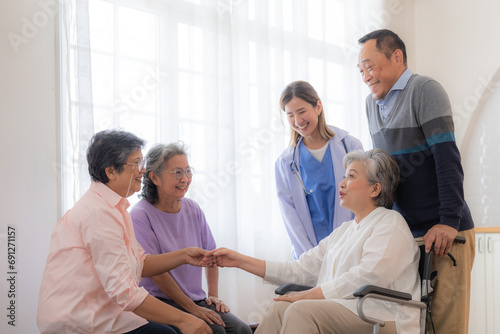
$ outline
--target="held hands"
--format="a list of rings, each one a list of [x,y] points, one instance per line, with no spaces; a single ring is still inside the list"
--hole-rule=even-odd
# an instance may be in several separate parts
[[[215,260],[213,256],[207,256],[207,251],[200,248],[194,247],[189,247],[184,249],[185,251],[185,263],[196,266],[205,267],[209,267],[214,266],[214,264]]]
[[[217,266],[222,267],[236,267],[239,265],[241,258],[241,254],[235,251],[225,248],[219,248],[211,251],[207,251],[200,248],[194,247],[184,248],[185,252],[185,263],[196,266],[209,267],[213,267]]]
[[[439,257],[446,255],[449,251],[456,236],[458,232],[455,228],[445,225],[441,224],[437,224],[428,231],[424,237],[425,245],[425,250],[427,254],[430,250],[432,245],[434,242],[434,254]]]
[[[238,252],[225,248],[219,248],[205,253],[205,257],[208,261],[212,260],[212,265],[222,267],[237,267],[239,264],[241,256]]]
[[[265,277],[266,265],[265,261],[238,253],[238,252],[225,248],[220,248],[206,253],[205,257],[212,258],[213,267],[216,265],[220,267],[236,267],[263,278]]]

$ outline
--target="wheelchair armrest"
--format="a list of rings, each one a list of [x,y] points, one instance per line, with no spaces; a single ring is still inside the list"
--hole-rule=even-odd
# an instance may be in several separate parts
[[[368,294],[376,294],[384,296],[408,301],[412,299],[411,294],[407,293],[380,287],[372,285],[364,285],[357,289],[353,294],[356,297],[363,297]]]
[[[287,283],[278,287],[275,291],[276,294],[283,295],[290,292],[295,291],[302,291],[307,290],[312,288],[314,287],[302,285],[291,283]]]
[[[374,325],[374,329],[373,333],[378,333],[378,326],[385,326],[385,321],[380,319],[373,318],[365,315],[363,308],[364,301],[368,299],[374,299],[396,303],[415,308],[423,309],[427,307],[427,303],[412,300],[410,294],[399,291],[379,287],[373,285],[366,285],[361,287],[353,293],[353,296],[359,298],[357,302],[357,309],[359,317],[366,322]]]

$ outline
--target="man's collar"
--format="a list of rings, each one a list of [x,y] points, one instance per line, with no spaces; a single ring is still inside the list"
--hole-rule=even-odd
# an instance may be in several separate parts
[[[394,91],[398,91],[404,90],[410,78],[413,74],[413,73],[408,67],[401,75],[393,86],[387,94],[385,98],[383,99],[376,100],[376,103],[380,105],[384,103],[385,99],[388,97],[392,96]]]
[[[410,78],[413,74],[413,73],[408,67],[401,75],[397,81],[391,89],[392,90],[403,90],[406,86]]]

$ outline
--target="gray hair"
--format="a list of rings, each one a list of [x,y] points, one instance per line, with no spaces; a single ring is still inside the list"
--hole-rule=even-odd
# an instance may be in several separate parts
[[[141,139],[129,132],[114,129],[101,131],[95,134],[91,139],[86,153],[89,173],[92,181],[98,181],[105,184],[110,181],[106,174],[106,167],[113,167],[118,174],[123,171],[123,167],[132,153],[136,150],[144,147],[145,141]]]
[[[181,140],[167,145],[163,144],[157,144],[149,150],[146,156],[147,160],[146,171],[143,177],[143,188],[140,197],[146,199],[149,203],[153,204],[158,201],[158,189],[149,176],[150,172],[160,175],[164,170],[169,160],[175,156],[179,155],[183,155],[187,156],[185,145]]]
[[[344,167],[345,169],[350,164],[356,161],[362,162],[366,167],[367,173],[366,171],[368,181],[371,185],[378,183],[381,185],[381,190],[377,197],[374,198],[376,206],[382,206],[388,209],[391,209],[395,200],[396,190],[398,183],[399,183],[400,173],[399,167],[395,158],[381,149],[375,149],[364,152],[365,151],[353,151],[348,153],[343,159]]]

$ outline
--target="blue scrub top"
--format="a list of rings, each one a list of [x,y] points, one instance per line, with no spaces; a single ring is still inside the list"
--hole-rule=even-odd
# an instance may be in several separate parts
[[[314,191],[310,194],[306,195],[307,202],[316,238],[318,243],[324,238],[328,236],[333,230],[334,211],[335,203],[335,182],[333,166],[330,149],[328,146],[321,162],[314,158],[301,141],[299,148],[299,163],[301,175],[306,189]]]

